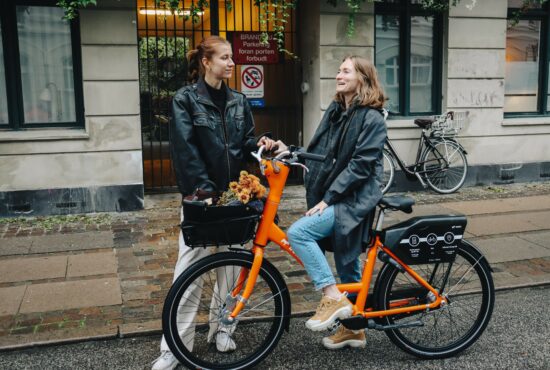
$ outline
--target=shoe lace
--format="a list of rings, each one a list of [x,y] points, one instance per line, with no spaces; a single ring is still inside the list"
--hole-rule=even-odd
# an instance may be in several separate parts
[[[317,307],[316,309],[316,313],[318,313],[322,311],[326,305],[326,302],[322,301],[321,301]]]

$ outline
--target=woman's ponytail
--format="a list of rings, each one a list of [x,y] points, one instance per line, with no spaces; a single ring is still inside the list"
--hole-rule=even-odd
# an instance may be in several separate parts
[[[187,54],[187,58],[189,62],[188,65],[188,80],[190,83],[194,83],[198,81],[199,77],[202,73],[201,68],[205,68],[202,65],[201,60],[200,53],[200,49],[199,51],[200,46],[199,44],[199,48],[191,50]]]

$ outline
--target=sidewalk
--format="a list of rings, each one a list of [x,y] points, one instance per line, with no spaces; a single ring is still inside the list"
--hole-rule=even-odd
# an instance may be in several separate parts
[[[170,286],[177,253],[179,210],[179,196],[174,194],[146,196],[146,210],[137,212],[45,217],[21,219],[0,219],[0,349],[22,347],[40,343],[78,340],[89,338],[125,336],[160,331],[163,300]],[[460,212],[468,215],[467,237],[482,249],[493,266],[496,288],[503,288],[550,283],[550,182],[461,189],[459,194],[443,195],[425,192],[407,194],[418,200],[413,215]],[[294,314],[314,310],[319,300],[303,270],[275,246],[269,245],[266,255],[282,272],[291,291]],[[295,186],[287,189],[280,213],[281,227],[287,227],[305,211],[303,188]],[[411,217],[400,213],[391,213],[387,224]]]

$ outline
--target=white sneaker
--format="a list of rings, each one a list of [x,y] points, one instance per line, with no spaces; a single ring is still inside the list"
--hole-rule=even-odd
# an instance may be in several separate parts
[[[154,361],[153,362],[152,370],[172,370],[177,367],[179,363],[175,356],[169,351],[162,351],[160,356]]]
[[[219,352],[230,352],[235,350],[236,349],[236,345],[234,341],[231,337],[230,334],[224,331],[218,331],[216,334],[216,347]]]

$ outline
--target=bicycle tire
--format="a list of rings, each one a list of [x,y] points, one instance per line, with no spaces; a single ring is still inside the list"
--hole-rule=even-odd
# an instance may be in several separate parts
[[[384,148],[383,153],[383,170],[381,188],[382,194],[386,194],[391,187],[393,183],[395,175],[395,161],[391,152]]]
[[[456,141],[447,139],[441,139],[434,142],[425,150],[421,158],[421,163],[423,163],[423,176],[428,184],[434,191],[444,194],[449,194],[458,190],[464,183],[467,175],[468,165],[464,149]]]
[[[413,266],[414,270],[427,280],[431,277],[431,285],[444,294],[448,294],[449,304],[430,311],[417,311],[412,313],[385,317],[382,320],[384,325],[400,324],[420,320],[425,326],[393,329],[386,332],[391,341],[404,351],[421,358],[431,359],[451,357],[468,348],[480,337],[490,321],[495,301],[495,292],[489,264],[479,250],[467,241],[463,240],[458,247],[455,262],[447,264],[442,263],[427,265]],[[428,291],[413,280],[388,263],[381,269],[377,299],[378,309],[388,309],[391,301],[413,296],[416,300],[415,304],[429,303]],[[442,285],[448,268],[449,274],[447,284]],[[437,270],[441,272],[441,276],[437,276]],[[444,337],[450,338],[444,342]]]
[[[228,291],[235,285],[227,276],[229,270],[234,272],[243,268],[248,269],[252,266],[253,256],[250,252],[224,252],[212,255],[198,261],[178,277],[170,289],[164,304],[162,320],[164,336],[171,351],[181,363],[190,368],[211,369],[244,369],[253,366],[261,361],[274,349],[285,329],[288,330],[290,315],[290,298],[286,284],[277,269],[267,261],[263,261],[254,290],[246,305],[237,318],[239,323],[232,327],[232,337],[237,346],[236,350],[224,353],[216,350],[215,338],[216,332],[213,326],[219,325],[219,312],[228,301],[216,295],[220,279],[220,270],[225,274]],[[178,310],[184,315],[192,315],[189,321],[178,321]],[[188,307],[193,300],[198,305],[197,310]],[[180,311],[187,306],[189,311]],[[213,337],[209,336],[214,329]],[[200,290],[197,294],[197,286]]]

